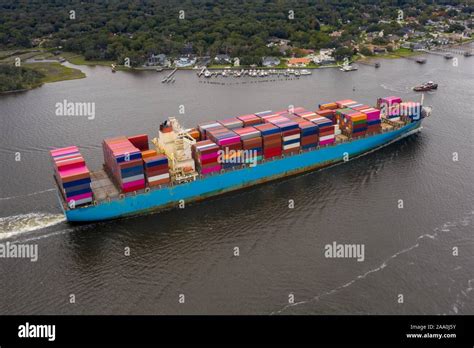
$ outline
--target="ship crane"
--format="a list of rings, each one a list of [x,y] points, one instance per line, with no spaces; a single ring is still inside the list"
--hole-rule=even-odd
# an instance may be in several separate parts
[[[188,130],[185,130],[174,117],[169,117],[168,120],[162,123],[158,131],[158,137],[153,139],[152,142],[156,147],[159,152],[165,153],[169,161],[170,175],[173,183],[180,183],[194,181],[198,175],[195,168],[195,162],[192,156],[192,145],[196,143],[196,140],[189,134]]]

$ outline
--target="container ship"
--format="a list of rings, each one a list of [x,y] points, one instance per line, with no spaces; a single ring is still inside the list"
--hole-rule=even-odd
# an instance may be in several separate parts
[[[173,208],[182,208],[186,204],[240,189],[332,165],[372,151],[420,131],[422,120],[431,114],[431,108],[418,102],[402,101],[401,97],[391,96],[377,99],[376,105],[371,106],[349,99],[320,104],[315,111],[299,107],[274,112],[266,111],[198,124],[196,128],[184,129],[173,116],[160,124],[156,137],[151,139],[145,134],[104,139],[102,144],[104,159],[103,169],[90,171],[77,145],[50,150],[60,205],[69,222],[91,222],[125,217]]]

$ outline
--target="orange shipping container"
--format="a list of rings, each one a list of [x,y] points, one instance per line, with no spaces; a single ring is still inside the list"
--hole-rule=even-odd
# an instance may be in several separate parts
[[[145,150],[147,151],[142,151],[142,157],[143,159],[155,156],[157,155],[157,151],[155,150]]]
[[[333,103],[320,104],[319,106],[320,110],[333,110],[338,108],[337,103],[333,102]]]

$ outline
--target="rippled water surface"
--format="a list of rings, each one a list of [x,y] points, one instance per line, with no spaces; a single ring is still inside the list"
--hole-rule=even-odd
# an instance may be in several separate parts
[[[380,69],[362,65],[357,72],[344,73],[334,69],[319,69],[311,76],[274,82],[250,82],[256,79],[216,79],[221,85],[200,82],[194,72],[178,72],[174,84],[162,84],[163,73],[112,73],[104,67],[80,67],[87,75],[86,79],[49,84],[26,93],[0,97],[1,136],[0,141],[0,243],[33,243],[38,245],[39,257],[37,262],[21,259],[0,259],[0,314],[278,314],[446,314],[451,313],[474,314],[474,233],[473,136],[474,58],[459,57],[458,67],[441,57],[429,56],[427,65],[420,65],[408,60],[384,60]],[[421,96],[411,91],[412,85],[433,79],[439,83],[439,90],[425,94],[425,103],[434,107],[433,116],[424,122],[422,132],[380,150],[344,164],[191,205],[185,209],[121,220],[80,226],[67,224],[58,205],[48,150],[53,147],[77,144],[91,169],[99,168],[102,161],[101,141],[104,137],[145,133],[155,136],[158,123],[174,114],[185,126],[194,126],[197,122],[294,105],[314,109],[319,103],[348,98],[371,104],[380,96],[397,94],[406,99],[418,100]],[[55,103],[65,101],[96,103],[96,119],[55,116]],[[365,260],[324,258],[324,245],[334,242],[365,245]],[[179,294],[185,294],[185,304],[178,303]],[[70,294],[75,294],[76,304],[69,304]],[[295,304],[288,304],[289,294],[294,294]],[[235,246],[240,249],[240,257],[233,256]],[[294,209],[287,208],[290,199],[295,201]],[[124,256],[125,247],[130,247],[131,256]],[[397,303],[399,294],[403,294],[404,304]],[[403,210],[397,207],[400,198],[404,204]],[[453,256],[453,247],[458,247],[458,256]],[[185,109],[184,115],[178,113],[181,104]],[[19,151],[22,160],[14,161]]]

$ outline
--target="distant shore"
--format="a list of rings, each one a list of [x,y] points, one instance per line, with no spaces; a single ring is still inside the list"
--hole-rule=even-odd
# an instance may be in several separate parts
[[[77,66],[102,66],[111,68],[115,63],[115,70],[122,71],[136,72],[147,71],[170,71],[176,69],[173,67],[127,67],[108,60],[86,60],[83,55],[71,52],[62,52],[58,54],[50,50],[38,49],[18,49],[9,51],[0,51],[0,64],[14,64],[15,60],[19,58],[24,66],[40,72],[46,75],[37,84],[20,89],[1,92],[0,94],[21,93],[39,87],[46,83],[85,78],[86,76],[80,69],[76,68],[67,67],[62,64],[63,60]],[[426,53],[422,51],[416,51],[404,48],[401,48],[395,51],[367,56],[358,53],[351,58],[351,62],[375,66],[376,60],[407,58],[421,55]],[[284,70],[291,69],[300,70],[304,69],[311,70],[318,69],[339,68],[344,62],[337,62],[330,64],[322,65],[318,65],[311,63],[306,66],[298,67],[288,67],[282,59],[282,63],[274,67],[261,67],[218,65],[211,65],[205,68],[210,71],[223,70],[240,70],[244,69],[271,70]],[[177,70],[199,71],[202,68],[188,67],[177,68]],[[455,47],[471,43],[474,39],[470,39],[457,45],[451,45]]]

